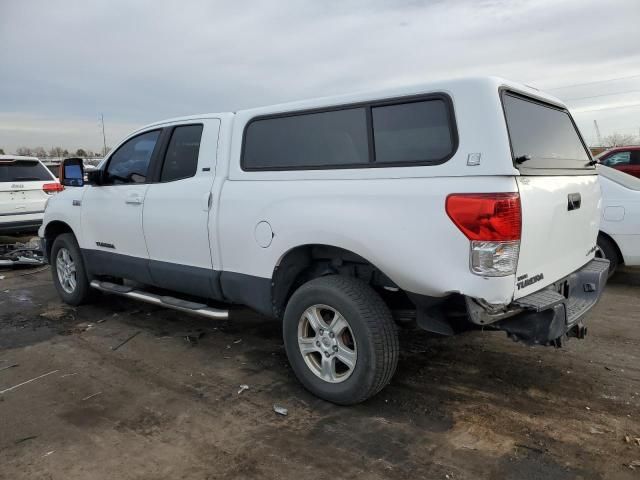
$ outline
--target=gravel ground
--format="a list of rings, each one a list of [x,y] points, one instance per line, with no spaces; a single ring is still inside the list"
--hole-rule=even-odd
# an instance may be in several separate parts
[[[213,322],[111,296],[99,296],[95,304],[72,309],[59,303],[47,270],[23,275],[29,271],[0,272],[6,278],[0,281],[0,479],[154,479],[327,478],[532,479],[640,479],[640,430],[640,272],[626,271],[613,278],[601,302],[588,319],[589,335],[585,341],[572,340],[564,349],[533,348],[510,342],[503,333],[472,333],[442,340],[417,331],[402,333],[399,369],[392,383],[372,400],[354,407],[338,407],[314,398],[299,385],[287,364],[278,323],[242,309],[233,310],[229,321]],[[286,417],[273,413],[274,403],[289,409]],[[9,389],[37,376],[33,382]],[[238,393],[242,383],[250,388]]]

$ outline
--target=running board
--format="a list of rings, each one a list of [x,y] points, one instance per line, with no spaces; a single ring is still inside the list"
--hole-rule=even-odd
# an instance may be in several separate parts
[[[91,287],[104,292],[115,294],[152,304],[176,310],[201,316],[213,319],[228,319],[228,311],[209,307],[204,304],[182,300],[174,297],[157,295],[132,288],[128,286],[116,284],[109,282],[93,280],[90,284]]]

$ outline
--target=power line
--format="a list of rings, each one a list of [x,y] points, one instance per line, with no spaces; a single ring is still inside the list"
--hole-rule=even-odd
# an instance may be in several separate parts
[[[578,84],[568,85],[552,88],[547,88],[543,90],[552,91],[569,88],[584,86],[597,84],[628,79],[640,78],[640,74],[635,75],[628,76],[622,77],[618,77],[610,79],[582,83]]]
[[[587,112],[603,110],[616,109],[622,109],[636,107],[640,106],[640,103],[634,103],[632,104],[622,105],[607,107],[595,108],[583,110],[577,110],[573,112],[575,113],[583,113]]]
[[[631,90],[620,92],[605,94],[596,95],[590,96],[578,97],[562,99],[565,101],[570,101],[588,99],[605,97],[610,96],[620,95],[624,94],[640,92],[640,90],[636,89],[637,90]]]

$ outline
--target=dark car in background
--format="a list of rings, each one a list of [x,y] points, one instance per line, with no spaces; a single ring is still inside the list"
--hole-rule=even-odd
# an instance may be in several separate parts
[[[600,164],[619,170],[634,176],[640,178],[640,146],[626,146],[622,147],[616,147],[606,151],[598,155],[597,158]]]

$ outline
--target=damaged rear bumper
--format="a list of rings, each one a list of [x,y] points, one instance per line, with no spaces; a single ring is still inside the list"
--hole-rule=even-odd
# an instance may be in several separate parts
[[[593,259],[582,268],[544,289],[516,300],[501,312],[490,314],[473,299],[467,299],[467,308],[472,321],[477,324],[504,331],[515,340],[523,341],[528,344],[561,346],[566,337],[584,338],[588,330],[583,324],[583,318],[598,302],[606,284],[610,261],[603,259]]]

